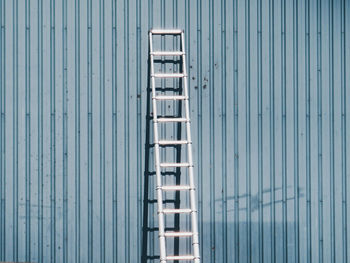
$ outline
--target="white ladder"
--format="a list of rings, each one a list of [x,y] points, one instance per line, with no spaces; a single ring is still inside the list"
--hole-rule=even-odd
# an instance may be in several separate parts
[[[169,261],[180,260],[192,261],[196,263],[200,263],[199,243],[197,219],[197,215],[194,180],[193,169],[192,148],[192,144],[190,128],[189,102],[187,82],[186,62],[185,51],[184,31],[176,29],[164,30],[153,29],[149,31],[150,63],[150,68],[152,92],[153,117],[154,129],[155,159],[155,164],[157,185],[156,189],[157,195],[159,226],[160,256],[160,262],[165,263]],[[187,139],[174,141],[166,140],[159,140],[158,131],[158,123],[184,122],[186,126]],[[160,96],[156,94],[155,78],[183,78],[183,95]],[[188,169],[189,181],[189,185],[183,185],[163,186],[162,181],[161,168],[180,167]],[[160,118],[157,114],[157,101],[165,101],[168,100],[184,100],[185,116],[178,118]],[[164,219],[165,215],[170,214],[177,214],[175,213],[188,214],[191,218],[191,232],[165,232]],[[160,159],[160,152],[159,147],[167,145],[183,145],[187,146],[187,151],[188,161],[177,163],[163,163]],[[189,191],[190,204],[190,208],[174,209],[167,209],[163,208],[163,191]],[[158,57],[171,56],[178,56],[182,57],[182,73],[154,73],[154,56]],[[192,254],[188,255],[167,255],[166,246],[166,239],[167,237],[192,238]],[[180,41],[181,51],[153,51],[153,35],[180,35]]]

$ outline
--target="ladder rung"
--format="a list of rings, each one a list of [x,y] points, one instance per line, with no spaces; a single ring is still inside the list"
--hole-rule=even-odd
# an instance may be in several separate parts
[[[189,209],[163,209],[163,213],[167,214],[182,213],[191,213],[192,211],[192,210],[188,208]]]
[[[185,118],[157,118],[157,121],[160,122],[185,122],[188,120]]]
[[[160,167],[188,167],[191,165],[188,163],[160,163]]]
[[[195,258],[194,256],[190,255],[182,255],[178,256],[167,256],[166,259],[169,260],[194,260]]]
[[[185,190],[189,190],[191,189],[189,185],[176,185],[170,186],[170,185],[168,186],[162,186],[161,189],[167,191],[172,191]]]
[[[184,52],[182,51],[155,51],[151,52],[151,55],[158,56],[179,56],[184,55]]]
[[[189,237],[193,235],[193,233],[191,232],[165,232],[164,235],[166,237]]]
[[[158,100],[184,100],[188,97],[180,95],[168,96],[159,95],[159,96],[152,97],[155,99]]]
[[[180,29],[165,29],[167,30],[163,29],[152,29],[151,32],[153,34],[181,34],[183,31]]]
[[[160,78],[181,78],[186,76],[182,73],[155,73],[154,72],[153,77]]]
[[[160,140],[159,143],[159,145],[175,145],[186,144],[190,142],[186,140],[178,140],[174,141],[168,140]]]

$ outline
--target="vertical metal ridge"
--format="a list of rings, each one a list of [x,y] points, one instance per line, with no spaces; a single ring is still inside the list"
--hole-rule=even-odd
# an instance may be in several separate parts
[[[234,209],[235,235],[235,243],[234,241],[235,249],[235,262],[239,262],[239,251],[240,247],[239,236],[239,190],[239,156],[238,125],[239,121],[238,118],[239,104],[238,95],[239,97],[238,88],[238,0],[233,2],[233,31],[233,60],[234,66],[233,64],[234,71],[233,78],[234,99],[233,97],[234,104],[233,109],[234,119],[233,123],[234,127],[234,139],[233,137],[234,145],[234,182],[235,190],[234,188],[235,202]],[[225,181],[225,185],[227,185],[226,180]],[[227,174],[224,175],[227,177]],[[226,49],[226,42],[225,47]],[[226,82],[225,87],[226,89]],[[226,147],[225,152],[226,154]]]
[[[335,188],[334,181],[335,183],[334,175],[335,177],[334,168],[334,107],[334,65],[333,44],[334,26],[333,19],[334,21],[333,12],[333,0],[330,0],[329,3],[329,61],[329,133],[330,161],[330,197],[330,245],[331,251],[330,255],[331,263],[336,263],[335,238]]]
[[[177,6],[178,2],[177,0],[172,0],[172,22],[173,28],[178,28],[178,10]],[[177,37],[173,37],[172,46],[172,50],[180,50],[181,46],[182,51],[186,52],[186,44],[183,45],[178,45],[177,39],[180,38],[180,42],[182,43],[182,38],[185,35],[181,35]],[[174,241],[174,254],[180,254],[180,245],[181,243],[178,237]],[[182,72],[187,72],[187,67],[183,69],[183,62],[181,67],[176,65],[177,64],[172,64],[173,72],[180,72],[182,67]],[[180,230],[180,213],[175,216],[174,224],[176,228],[176,232]],[[180,192],[176,192],[174,200],[179,201],[175,204],[175,208],[180,208]],[[187,255],[191,253],[190,245],[189,247],[187,242],[184,247]],[[186,218],[185,223],[186,227],[190,227],[189,223],[191,220],[190,218]],[[173,102],[173,114],[176,114],[175,108],[177,103]],[[178,150],[178,154],[174,153],[174,157],[175,159],[180,156],[180,150]],[[180,177],[177,177],[175,183],[180,184]],[[165,25],[166,14],[162,16]],[[176,88],[176,81],[177,80],[173,79],[173,84]],[[184,84],[187,81],[186,78],[182,78]],[[179,116],[182,112],[180,109],[177,113]],[[177,136],[180,138],[181,132],[178,132]],[[166,103],[161,103],[165,107],[166,107]],[[174,134],[176,134],[176,128],[174,128]],[[165,48],[165,43],[162,49],[163,51]],[[164,3],[164,11],[166,8]],[[164,79],[164,87],[166,82]],[[187,92],[191,89],[187,88]],[[164,134],[164,138],[166,138],[166,134]],[[176,159],[180,162],[180,158]],[[181,126],[181,124],[178,124],[178,127]],[[187,82],[185,85],[189,85]],[[163,41],[165,42],[165,37]],[[185,39],[185,44],[187,40]],[[179,85],[180,88],[180,82]],[[186,96],[189,97],[189,95]],[[188,157],[188,151],[187,154]],[[163,69],[162,70],[164,73]],[[165,131],[166,133],[166,128]]]
[[[153,28],[153,0],[148,0],[148,28]]]
[[[191,61],[191,55],[192,57],[190,45],[191,41],[191,33],[190,35],[191,29],[191,10],[190,5],[191,1],[189,0],[185,0],[185,34],[186,38],[185,41],[187,49],[187,57],[189,62]],[[189,63],[188,62],[187,67],[188,76],[191,76],[191,70],[192,68],[190,64],[192,63]],[[191,93],[189,88],[188,93],[189,97],[191,97]]]
[[[300,263],[300,248],[299,244],[300,240],[299,217],[299,114],[299,81],[298,48],[298,0],[294,0],[293,3],[293,105],[293,121],[294,131],[293,129],[294,150],[293,154],[294,160],[294,208],[294,237],[295,255],[295,259],[296,263]]]
[[[203,125],[202,110],[203,109],[202,94],[202,4],[201,0],[197,0],[197,13],[196,15],[197,19],[196,23],[197,29],[197,57],[196,61],[197,65],[197,111],[197,137],[198,157],[197,161],[198,167],[198,200],[199,204],[198,206],[199,214],[198,212],[199,224],[200,233],[204,233],[203,220],[203,169],[202,165],[203,161],[203,145],[202,147],[203,139],[202,129]],[[204,235],[200,235],[200,242],[202,245],[204,242]],[[200,248],[200,254],[203,255],[203,245]]]
[[[184,25],[185,31],[185,43],[186,49],[184,49],[188,51],[186,53],[187,60],[188,58],[187,68],[186,70],[188,74],[188,76],[191,76],[192,73],[190,72],[192,71],[191,60],[192,55],[190,46],[191,40],[191,15],[190,17],[191,11],[190,6],[190,2],[189,0],[185,0],[185,27]],[[189,81],[188,88],[189,86],[188,93],[188,97],[191,98],[191,92],[190,83]],[[178,21],[176,21],[177,29],[178,27]],[[191,109],[191,102],[190,104],[190,111]],[[198,201],[198,197],[196,200]]]
[[[3,258],[4,236],[5,236],[3,224],[4,213],[3,208],[3,186],[4,188],[3,179],[5,176],[4,177],[3,166],[3,125],[2,121],[3,105],[2,107],[3,101],[3,76],[2,72],[3,72],[2,66],[3,66],[2,37],[2,13],[3,15],[2,6],[2,1],[0,0],[0,260],[4,260]]]
[[[105,97],[105,10],[105,0],[99,0],[99,22],[100,30],[99,28],[100,51],[99,57],[100,67],[100,234],[100,262],[103,263],[105,262],[105,205],[105,167],[106,163],[105,156]]]
[[[153,27],[153,0],[148,0],[148,29],[154,28]],[[155,250],[155,236],[153,233],[151,236],[151,241],[149,246],[149,250],[154,256]],[[150,154],[149,162],[147,165],[149,165],[149,163],[155,163],[155,159],[153,154]],[[149,132],[149,138],[147,139],[154,138],[154,131],[150,127]],[[150,189],[154,189],[155,187],[153,181],[155,180],[150,180],[149,190]],[[147,116],[151,116],[151,112],[150,108],[152,108],[152,107],[151,103],[150,106],[146,111]],[[153,218],[151,218],[149,226],[153,228],[155,224],[155,222]],[[151,193],[148,198],[154,198],[154,191],[151,191]],[[150,85],[146,88],[151,88],[151,81],[152,80],[148,79],[149,83],[147,84]],[[151,63],[150,65],[151,62],[149,56],[148,57],[148,61],[150,67]],[[152,205],[150,210],[152,211],[154,208]],[[150,50],[150,46],[149,45],[149,49],[148,52]],[[148,122],[151,119],[147,119]],[[147,99],[148,97],[150,95],[147,95]],[[151,122],[149,125],[151,126]],[[149,91],[148,89],[147,94]],[[151,214],[152,213],[148,214],[151,215]]]
[[[259,0],[257,4],[257,100],[258,136],[258,232],[259,262],[264,262],[264,255],[263,242],[264,238],[263,227],[263,148],[262,143],[263,145],[262,137],[263,139],[262,122],[262,96],[262,59],[262,0]]]
[[[210,243],[211,248],[215,247],[216,243],[215,236],[216,229],[215,228],[215,213],[216,209],[215,204],[215,149],[215,131],[214,108],[215,99],[214,82],[214,45],[214,0],[209,0],[208,4],[209,4],[209,53],[209,107],[210,111],[209,116],[209,146],[210,180]],[[216,253],[215,249],[211,249],[210,256],[210,261],[215,263],[216,259]]]
[[[310,154],[311,156],[310,125],[310,64],[310,0],[305,1],[305,71],[305,104],[306,114],[305,118],[306,124],[306,140],[305,144],[306,158],[306,236],[307,238],[306,243],[308,253],[307,254],[307,262],[310,263],[312,260],[311,245],[311,161]]]
[[[160,1],[157,7],[161,12],[158,19],[161,21],[157,22],[161,25],[161,29],[166,27],[165,23],[166,17],[166,1]],[[157,137],[165,138],[166,138],[166,129],[165,125],[161,125],[157,130],[153,123],[153,142],[155,142]],[[155,164],[161,160],[166,160],[166,156],[164,151],[158,151],[159,153],[157,155],[157,151],[154,147],[154,164]],[[161,105],[154,107],[152,102],[152,114],[156,116],[155,111],[158,111],[155,108],[159,107],[160,111],[158,112],[161,114],[167,114],[165,103],[161,103]],[[165,51],[165,40],[166,36],[161,34],[160,39],[160,49]],[[163,263],[161,252],[163,250],[164,252],[163,246],[165,246],[165,252],[167,248],[165,241],[163,245],[161,241],[159,243],[160,259],[160,263]],[[166,218],[158,217],[158,235],[164,230],[159,227],[161,221],[166,221]],[[163,62],[160,66],[160,72],[166,72],[166,66]],[[166,87],[166,80],[161,77],[160,82],[161,87]],[[174,253],[178,253],[177,244],[178,240],[174,240]],[[174,227],[177,223],[180,215],[174,215]],[[156,85],[151,78],[151,83],[152,93],[153,95],[153,88]],[[156,187],[162,184],[156,178],[155,183]],[[154,61],[151,56],[150,62],[152,67],[152,61],[153,63],[153,72],[154,70]],[[157,199],[161,195],[163,199],[163,193],[159,194],[155,193]],[[157,204],[157,211],[163,208]],[[155,165],[155,169],[157,175],[157,165]],[[161,60],[164,62],[164,58]],[[150,43],[151,46],[152,39]]]
[[[55,96],[56,90],[56,67],[55,54],[56,50],[55,45],[55,0],[50,0],[50,252],[51,250],[50,258],[51,262],[56,262],[56,100]]]
[[[18,261],[18,210],[19,206],[18,195],[18,158],[18,99],[18,0],[14,0],[13,3],[13,158],[13,220],[13,257],[14,261]]]
[[[88,124],[87,131],[88,136],[87,140],[88,146],[88,241],[88,262],[91,263],[93,262],[93,226],[94,228],[93,221],[93,117],[92,86],[92,62],[93,64],[92,57],[92,0],[88,0],[87,3],[87,120]]]
[[[164,10],[162,16],[163,28],[165,28],[165,22],[167,17],[166,12],[167,9],[172,9],[172,24],[173,28],[178,28],[178,24],[177,11],[178,13],[177,4],[177,0],[172,0],[172,6],[166,6],[165,1],[163,6]],[[179,50],[181,45],[178,45],[177,40],[179,37],[182,44],[181,38],[185,36],[181,35],[177,37],[173,37],[172,46],[172,50]],[[174,238],[174,254],[180,254],[180,246],[181,242],[180,242],[179,238]],[[176,231],[180,231],[180,214],[175,214],[174,219],[174,224]],[[178,201],[175,205],[175,208],[180,208],[180,192],[175,192],[175,202]],[[174,73],[181,71],[181,66],[175,65],[173,63],[172,67]],[[190,247],[189,247],[187,242],[184,246],[184,250],[186,254],[191,253]],[[182,111],[180,109],[177,113],[175,110],[175,102],[173,102],[173,114],[181,115]],[[184,224],[186,227],[190,227],[189,223],[190,219],[186,217]],[[164,35],[164,45],[162,46],[162,50],[165,50],[166,45],[165,40],[166,42],[166,38]],[[175,183],[178,184],[181,182],[179,176],[175,179]],[[160,103],[164,108],[164,113],[166,113],[166,103]],[[166,136],[167,129],[164,127],[164,138],[168,137]],[[174,158],[176,159],[180,155],[178,151],[178,154],[174,153]],[[162,68],[162,72],[166,72],[166,66],[164,62],[164,68]],[[181,48],[185,53],[186,47],[184,44]],[[187,69],[183,68],[183,63],[182,65],[182,71],[187,73]],[[173,79],[173,86],[176,87],[176,81],[177,80]],[[167,159],[167,154],[165,151],[163,160]],[[166,87],[166,80],[164,80],[164,87]],[[174,134],[176,134],[176,128],[174,128]],[[177,136],[182,135],[180,131]],[[184,77],[183,82],[184,83],[186,81]],[[182,125],[178,124],[178,127]],[[177,159],[180,162],[181,159]],[[187,93],[189,89],[188,87]],[[180,82],[179,85],[180,88]]]
[[[282,175],[282,230],[283,258],[283,262],[288,262],[288,252],[287,241],[288,237],[287,220],[287,152],[286,115],[286,61],[286,0],[282,0],[281,3],[281,65],[281,74],[282,72],[281,81],[281,87],[282,103],[281,107],[282,117]]]
[[[130,112],[129,105],[129,87],[130,89],[129,80],[129,46],[129,0],[124,0],[124,8],[123,12],[124,16],[124,75],[124,149],[125,179],[124,183],[125,193],[125,200],[124,198],[125,206],[125,215],[128,219],[130,215],[130,161],[130,152],[129,148],[130,146],[129,135],[130,129],[129,116]],[[126,219],[125,228],[125,262],[130,262],[130,221]]]
[[[347,262],[348,258],[348,236],[347,225],[348,221],[347,212],[347,159],[346,122],[346,61],[346,45],[345,41],[346,37],[346,25],[345,21],[346,15],[346,4],[345,0],[342,0],[340,9],[341,13],[341,132],[342,150],[341,148],[342,156],[342,229],[343,261]]]
[[[81,143],[80,134],[80,77],[80,0],[75,0],[75,11],[74,9],[75,17],[75,55],[75,65],[74,69],[75,79],[75,126],[74,134],[75,138],[75,147],[74,151],[75,157],[75,212],[75,253],[74,258],[76,263],[80,262],[80,213],[80,182],[81,184],[80,175],[81,168],[80,163],[81,160],[80,155],[80,141]]]
[[[6,76],[5,71],[5,65],[6,60],[5,51],[5,1],[0,0],[0,260],[5,261],[5,244],[6,236],[5,213],[6,191],[5,185],[6,177],[5,161],[6,159],[5,152],[6,147],[5,132],[5,101],[6,103],[5,94],[5,80]]]
[[[38,0],[38,263],[44,263],[43,252],[44,247],[43,240],[43,0]]]
[[[318,156],[318,215],[318,221],[319,251],[318,255],[320,263],[323,263],[324,259],[324,255],[323,248],[324,250],[323,221],[323,216],[324,218],[323,209],[323,147],[322,140],[323,142],[322,119],[322,64],[322,4],[321,0],[318,0],[317,3],[317,117],[317,130],[318,144],[317,148]]]
[[[245,92],[246,108],[246,172],[247,174],[246,178],[247,205],[246,209],[247,219],[246,217],[247,225],[247,262],[250,263],[252,262],[252,253],[251,255],[252,247],[252,241],[251,234],[252,236],[251,225],[251,164],[251,126],[250,119],[251,121],[250,96],[250,91],[251,89],[250,84],[251,80],[250,67],[250,0],[247,0],[245,4],[245,72],[246,88]]]
[[[26,198],[25,233],[26,231],[25,254],[25,259],[27,262],[31,261],[31,147],[30,126],[31,122],[30,101],[31,97],[30,86],[31,75],[30,74],[30,62],[31,64],[30,55],[30,0],[26,0],[25,5],[25,106],[26,110],[25,131],[25,174],[26,188],[25,192]]]
[[[173,14],[173,28],[178,28],[178,10],[177,6],[178,2],[177,4],[178,1],[176,0],[171,1],[174,2],[171,4],[173,4],[172,8]],[[185,18],[185,25],[186,23],[186,16]]]
[[[63,41],[62,50],[63,57],[62,58],[62,65],[63,81],[62,92],[63,104],[62,102],[63,112],[62,128],[63,130],[63,164],[63,262],[68,262],[68,244],[70,241],[68,235],[68,104],[68,75],[67,77],[68,72],[67,55],[68,57],[67,34],[68,29],[67,18],[67,0],[62,0],[62,37]]]
[[[165,23],[166,19],[166,1],[161,1],[158,5],[159,10],[161,10],[160,18],[160,22],[161,28],[165,28],[166,27]],[[158,137],[165,138],[166,138],[166,126],[165,128],[164,125],[160,126],[158,131],[160,135],[158,135]],[[160,48],[161,50],[165,50],[165,40],[166,36],[161,34],[160,39]],[[165,103],[161,103],[160,107],[159,105],[160,110],[160,114],[166,114],[166,107]],[[159,162],[166,159],[166,153],[163,151],[159,151]],[[161,87],[165,87],[166,85],[166,81],[164,78],[160,78]],[[166,71],[166,67],[165,63],[160,64],[161,72],[165,72]],[[179,215],[174,215],[174,226],[179,218]],[[176,252],[176,244],[177,240],[175,240],[174,249],[175,254]],[[157,154],[155,149],[154,151],[155,159],[156,163],[157,158],[156,156]],[[159,183],[156,180],[156,182],[157,187]],[[153,130],[155,134],[155,128],[155,126]],[[161,246],[160,248],[159,247],[160,251],[162,250]],[[154,115],[154,108],[152,112]],[[162,260],[159,262],[163,263]],[[164,62],[164,57],[163,60]],[[152,92],[153,94],[153,89]],[[158,221],[159,222],[159,218]]]
[[[136,82],[137,104],[136,102],[137,122],[137,128],[136,126],[137,134],[137,167],[136,171],[139,176],[137,176],[137,205],[138,203],[137,216],[138,227],[137,236],[138,241],[137,246],[137,259],[141,258],[142,244],[142,216],[142,187],[143,183],[142,171],[142,147],[143,149],[142,140],[142,104],[142,93],[141,56],[142,58],[141,51],[141,0],[137,0],[136,5],[136,48],[137,52],[136,61],[136,67],[137,75]]]
[[[117,81],[117,30],[116,26],[117,16],[117,0],[112,0],[112,194],[113,198],[112,203],[112,215],[113,245],[113,256],[112,261],[113,263],[117,262],[118,242],[118,238],[117,217],[118,213],[117,198],[117,160],[118,162],[117,153],[117,135],[118,137],[117,128]]]
[[[221,0],[221,69],[221,83],[222,81],[221,89],[221,93],[222,113],[221,111],[222,119],[222,155],[222,190],[223,188],[222,197],[222,222],[223,220],[222,229],[222,234],[223,254],[222,258],[223,262],[227,262],[227,257],[228,253],[227,246],[227,188],[227,141],[226,121],[227,123],[226,110],[227,105],[226,98],[226,51],[226,0]]]
[[[270,188],[270,200],[271,204],[270,217],[271,222],[270,225],[271,231],[270,235],[271,241],[271,262],[274,263],[276,262],[276,239],[275,235],[276,231],[275,218],[275,78],[275,58],[274,43],[275,39],[274,36],[274,0],[269,0],[269,63],[269,96],[270,112],[269,117],[270,125],[269,129],[270,135],[269,139],[270,139]]]

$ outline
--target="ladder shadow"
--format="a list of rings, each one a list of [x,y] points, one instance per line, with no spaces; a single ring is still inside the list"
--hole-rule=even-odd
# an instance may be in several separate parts
[[[153,138],[151,138],[151,127],[153,123],[153,117],[151,113],[152,101],[152,94],[150,74],[150,60],[148,57],[147,78],[147,92],[146,113],[145,117],[146,123],[145,149],[144,156],[145,165],[144,169],[143,202],[143,215],[141,255],[141,263],[146,263],[160,258],[159,255],[155,255],[148,251],[149,245],[148,243],[150,234],[152,234],[158,230],[158,228],[149,226],[149,207],[155,203],[155,200],[149,195],[150,179],[154,178],[156,175],[153,168],[154,166],[152,162],[150,165],[150,157],[151,149],[154,147]],[[162,175],[174,175],[176,184],[180,184],[181,174],[181,168],[176,168],[175,172],[162,172]],[[180,214],[174,214],[174,227],[167,229],[170,231],[180,231]],[[167,203],[173,203],[175,208],[180,208],[180,193],[177,191],[173,200],[163,200]],[[180,253],[179,238],[175,238],[173,243],[175,256]],[[181,162],[181,145],[172,146],[176,149],[176,161]],[[181,123],[177,123],[177,132],[176,136],[178,140],[181,140]],[[171,89],[174,91],[179,92],[179,94],[183,94],[183,85],[182,80],[180,80],[178,89]],[[182,115],[181,108],[181,100],[178,115]],[[164,91],[169,89],[160,88]],[[181,62],[180,64],[180,70],[182,70]],[[151,189],[152,191],[156,189]]]
[[[149,192],[149,187],[150,179],[155,173],[151,170],[150,163],[150,154],[153,144],[151,144],[150,131],[151,126],[152,122],[151,109],[151,96],[150,73],[150,61],[148,58],[147,77],[147,103],[145,121],[146,119],[146,124],[145,149],[144,147],[145,153],[145,159],[144,177],[143,208],[143,215],[142,238],[142,246],[141,259],[141,263],[147,263],[148,260],[157,259],[157,257],[153,255],[148,255],[148,235],[156,230],[153,228],[149,227],[149,222],[148,218],[149,210],[149,205],[153,203],[150,201]]]

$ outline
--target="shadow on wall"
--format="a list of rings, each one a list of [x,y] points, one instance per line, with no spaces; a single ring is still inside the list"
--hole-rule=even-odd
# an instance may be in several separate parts
[[[251,201],[251,205],[250,207],[251,213],[258,211],[259,207],[259,195],[258,193],[250,196]],[[272,202],[269,202],[271,194],[271,190],[272,189],[268,188],[263,190],[263,199],[267,201],[263,201],[263,208],[271,206]],[[281,204],[283,203],[282,196],[282,187],[276,187],[275,190],[275,200],[273,203],[276,205]],[[249,195],[247,194],[243,194],[238,196],[238,199],[248,200]],[[299,187],[299,199],[305,197],[305,195],[303,192],[303,188]],[[215,203],[219,203],[219,208],[222,203],[223,199],[219,198],[221,199],[215,199]],[[227,201],[236,199],[235,196],[227,196],[226,199]],[[239,211],[244,211],[247,209],[246,206],[241,206],[239,207]],[[290,201],[294,200],[294,196],[286,199],[286,201]],[[231,212],[235,210],[233,209],[228,209],[227,212]],[[287,189],[291,189],[292,187],[287,185]]]
[[[148,255],[148,235],[157,230],[149,226],[149,216],[148,218],[149,210],[149,206],[154,202],[150,198],[149,193],[150,183],[150,179],[154,173],[152,168],[154,164],[150,164],[150,157],[151,149],[154,145],[151,145],[151,138],[150,130],[152,122],[151,110],[151,99],[150,76],[150,60],[148,60],[148,70],[147,77],[148,75],[147,84],[147,98],[146,117],[145,115],[146,123],[146,132],[144,150],[145,148],[145,156],[144,183],[143,206],[143,214],[142,237],[142,245],[141,262],[145,263],[149,260],[160,258],[153,255]]]

